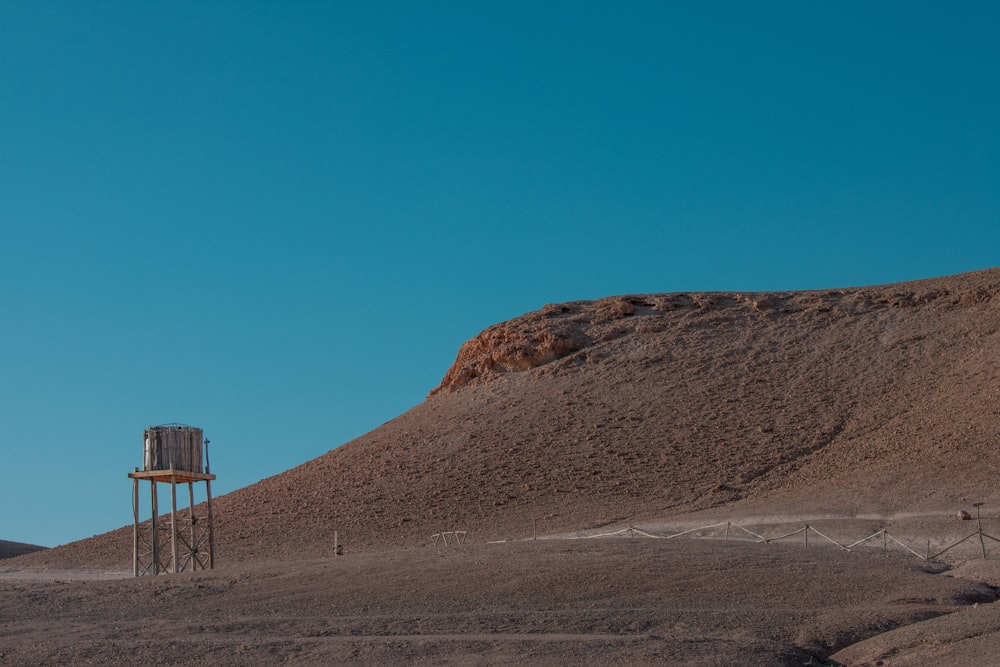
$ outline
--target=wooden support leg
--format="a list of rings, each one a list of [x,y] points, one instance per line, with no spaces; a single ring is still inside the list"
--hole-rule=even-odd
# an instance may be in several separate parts
[[[133,478],[133,495],[132,499],[133,505],[133,516],[134,520],[133,529],[133,569],[134,577],[138,577],[140,569],[139,560],[139,482],[138,478]]]
[[[209,537],[209,569],[214,569],[214,555],[215,551],[214,530],[214,522],[212,506],[211,485],[210,480],[206,480],[207,510],[207,514]]]
[[[176,480],[172,475],[170,479],[171,493],[171,544],[172,566],[171,571],[176,574],[179,570],[178,531],[177,523],[176,500]]]
[[[191,567],[192,571],[196,571],[198,567],[197,544],[196,521],[194,513],[194,505],[193,482],[188,482],[189,498],[189,512],[190,534],[190,546],[191,552],[190,557]]]
[[[154,479],[150,479],[151,489],[151,504],[152,508],[151,531],[151,571],[153,575],[159,575],[159,551],[157,518],[158,520],[158,508],[156,482]]]

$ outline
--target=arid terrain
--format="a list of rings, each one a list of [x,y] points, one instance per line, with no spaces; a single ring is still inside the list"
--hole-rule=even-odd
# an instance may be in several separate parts
[[[424,402],[373,431],[293,469],[216,499],[217,570],[132,580],[131,573],[132,526],[67,545],[0,561],[0,664],[137,664],[525,663],[808,664],[971,664],[1000,654],[1000,609],[991,604],[1000,581],[1000,542],[970,540],[932,563],[921,559],[975,530],[978,523],[954,518],[980,502],[985,533],[1000,534],[1000,268],[894,285],[780,293],[703,293],[636,295],[554,305],[487,329],[462,347],[454,365]],[[845,545],[886,527],[915,552],[873,544],[848,553],[814,536],[808,548],[798,538],[767,545],[703,531],[711,539],[567,538],[637,527],[662,534],[729,521],[772,537],[809,523]],[[433,532],[468,531],[464,545],[431,544]],[[334,530],[346,555],[333,556]],[[982,559],[981,547],[992,548],[995,561]]]

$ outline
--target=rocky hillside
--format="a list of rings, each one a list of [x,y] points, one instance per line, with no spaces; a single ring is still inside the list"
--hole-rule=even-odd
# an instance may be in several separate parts
[[[635,295],[554,305],[489,328],[461,347],[455,363],[426,401],[377,429],[300,466],[217,499],[217,528],[219,561],[329,555],[335,529],[348,550],[386,549],[424,543],[439,530],[468,530],[476,541],[528,536],[533,531],[558,531],[726,505],[736,509],[768,506],[841,512],[947,510],[971,501],[1000,501],[1000,268],[957,276],[874,287],[779,293],[702,293]],[[130,527],[21,559],[26,563],[131,564]]]

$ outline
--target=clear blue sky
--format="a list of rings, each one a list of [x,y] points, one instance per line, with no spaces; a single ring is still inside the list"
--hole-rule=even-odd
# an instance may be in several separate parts
[[[555,302],[633,293],[709,290],[753,291],[843,287],[914,279],[1000,266],[1000,5],[992,2],[675,2],[113,2],[0,0],[0,538],[54,546],[131,523],[129,470],[141,463],[141,434],[146,426],[177,421],[206,429],[219,495],[295,466],[366,432],[422,401],[446,371],[461,343],[488,326]]]

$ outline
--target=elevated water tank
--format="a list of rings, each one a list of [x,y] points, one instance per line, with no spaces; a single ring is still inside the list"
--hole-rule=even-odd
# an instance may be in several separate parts
[[[202,457],[203,429],[177,424],[151,426],[144,431],[143,471],[168,470],[175,470],[199,473],[203,472]]]

